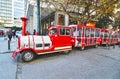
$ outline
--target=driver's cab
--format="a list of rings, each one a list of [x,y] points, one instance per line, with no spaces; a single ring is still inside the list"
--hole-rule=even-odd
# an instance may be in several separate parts
[[[48,31],[50,32],[48,33],[52,42],[54,47],[68,46],[71,46],[71,31],[70,27],[66,26],[56,25],[51,25],[51,26]]]

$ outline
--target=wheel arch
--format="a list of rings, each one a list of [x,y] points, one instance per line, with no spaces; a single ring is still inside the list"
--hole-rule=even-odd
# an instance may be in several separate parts
[[[25,48],[21,50],[20,53],[22,53],[24,51],[32,51],[36,56],[37,54],[35,52],[35,50],[31,48]]]

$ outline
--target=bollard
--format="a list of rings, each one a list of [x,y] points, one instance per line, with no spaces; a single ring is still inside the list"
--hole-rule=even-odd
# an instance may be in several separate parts
[[[10,50],[10,40],[8,40],[8,50]]]

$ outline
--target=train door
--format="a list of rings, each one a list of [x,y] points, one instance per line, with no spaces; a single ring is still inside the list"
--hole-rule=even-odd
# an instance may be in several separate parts
[[[72,42],[73,46],[78,47],[79,45],[80,39],[78,38],[79,34],[79,32],[77,26],[75,25],[76,26],[72,26]]]
[[[110,40],[109,36],[109,32],[107,31],[105,31],[104,34],[103,44],[109,45],[108,44],[108,42],[110,41],[109,38]]]
[[[100,38],[100,29],[97,29],[96,27],[95,32],[95,39],[94,43],[95,45],[99,45],[101,41]]]
[[[84,29],[85,33],[85,44],[86,46],[90,45],[90,28],[86,28]]]
[[[95,37],[94,39],[95,33],[94,28],[91,28],[90,35],[90,45],[94,45],[94,43]]]
[[[57,40],[56,42],[58,35],[58,28],[54,27],[53,27],[49,29],[49,35],[51,39],[52,43],[52,46],[53,44],[55,48],[58,44]]]
[[[71,29],[72,27],[72,32],[71,41],[72,45],[76,47],[82,47],[86,44],[84,44],[84,38],[85,40],[84,35],[84,28],[83,27],[85,26],[81,25],[70,25]]]
[[[101,31],[101,35],[102,45],[104,45],[108,44],[108,38],[109,34],[108,30],[104,29],[102,30]]]
[[[79,45],[80,47],[84,47],[84,38],[85,40],[84,35],[84,28],[83,27],[79,27],[78,29],[79,33],[78,42],[79,40]]]
[[[119,34],[115,31],[112,31],[112,44],[117,44],[117,37],[118,39],[117,34]]]
[[[57,39],[58,41],[56,42],[59,42],[59,46],[71,46],[71,29],[67,27],[60,27],[59,30],[59,37]]]
[[[115,35],[115,42],[117,45],[118,41],[118,32],[116,30]]]

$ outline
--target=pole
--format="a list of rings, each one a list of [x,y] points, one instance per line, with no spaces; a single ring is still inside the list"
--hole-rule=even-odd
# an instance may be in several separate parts
[[[40,17],[40,0],[37,0],[37,30],[39,35],[41,35],[41,30]]]
[[[8,50],[10,50],[10,40],[8,40]]]

